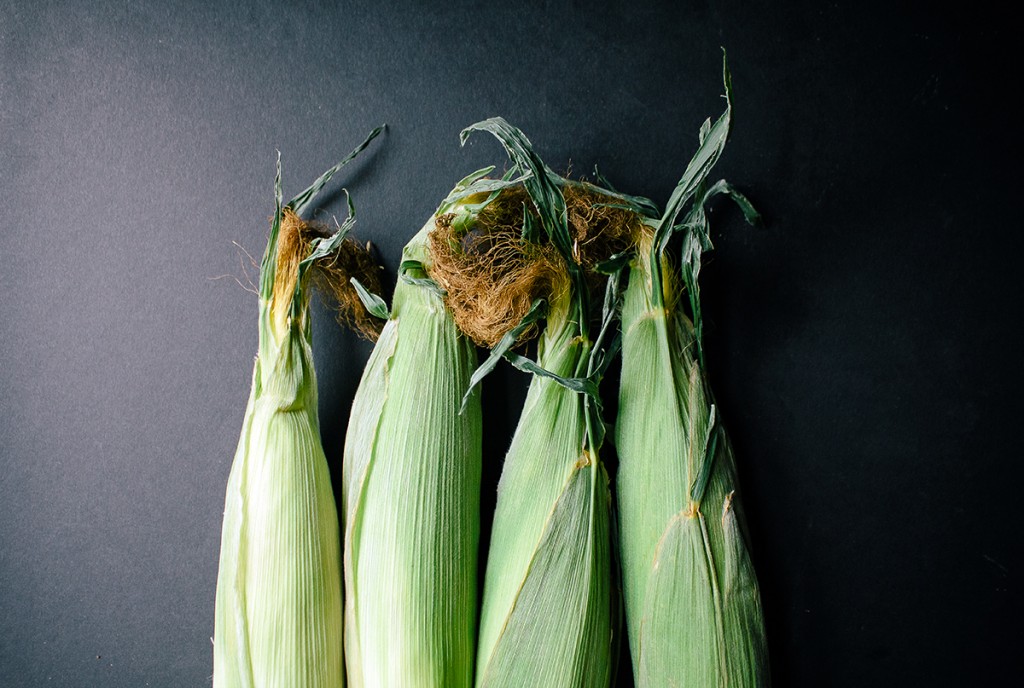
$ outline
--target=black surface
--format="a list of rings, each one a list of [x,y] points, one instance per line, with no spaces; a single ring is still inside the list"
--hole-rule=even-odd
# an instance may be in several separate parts
[[[239,247],[259,256],[271,211],[275,150],[282,151],[286,195],[298,191],[383,121],[388,134],[341,176],[357,203],[360,229],[394,270],[402,246],[459,177],[504,155],[482,134],[460,150],[457,132],[476,120],[499,113],[526,131],[548,164],[586,174],[596,165],[620,188],[664,201],[694,149],[700,122],[721,112],[720,45],[728,49],[736,93],[735,133],[716,172],[749,191],[771,223],[753,231],[724,203],[712,216],[716,250],[703,273],[711,378],[734,438],[766,616],[776,686],[986,685],[1021,675],[1022,663],[1020,386],[1021,224],[1016,206],[1020,117],[1006,104],[1019,82],[1009,19],[972,7],[910,12],[862,3],[684,3],[643,8],[620,2],[551,2],[538,7],[448,2],[427,10],[399,5],[354,8],[331,2],[179,3],[4,3],[0,28],[0,352],[0,686],[201,686],[210,684],[213,605],[224,487],[241,424],[256,344],[256,298],[235,282],[256,274]],[[348,407],[369,347],[337,328],[320,307],[315,332],[325,447],[337,473]],[[489,502],[526,380],[502,369],[487,390]],[[325,212],[344,213],[338,193]]]

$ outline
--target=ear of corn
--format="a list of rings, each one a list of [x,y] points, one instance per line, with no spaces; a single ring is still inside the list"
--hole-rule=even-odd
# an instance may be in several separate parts
[[[767,686],[767,657],[757,583],[736,512],[734,461],[730,444],[716,417],[711,425],[712,405],[700,367],[694,356],[693,327],[681,312],[670,314],[653,306],[643,285],[650,283],[644,270],[633,268],[623,310],[622,380],[616,438],[620,461],[617,481],[621,548],[627,623],[638,686],[686,685],[719,686]],[[702,494],[695,496],[693,490],[706,480]]]
[[[572,261],[573,246],[566,223],[565,202],[553,176],[533,152],[525,136],[502,119],[492,119],[469,128],[490,131],[505,147],[514,165],[506,179],[518,172],[540,217],[540,228],[524,223],[523,240],[541,241],[541,229],[565,261],[566,286],[552,296],[535,367],[516,357],[517,365],[535,372],[516,431],[505,460],[499,485],[484,586],[476,679],[477,687],[542,686],[548,688],[609,685],[612,671],[612,620],[613,598],[611,565],[610,498],[607,475],[598,455],[600,421],[595,400],[566,381],[585,382],[597,394],[591,354],[595,346],[589,336],[587,288],[581,267]]]
[[[769,681],[763,624],[757,583],[737,514],[735,466],[729,439],[723,429],[704,374],[697,281],[701,251],[710,248],[703,204],[712,193],[726,192],[752,212],[745,200],[723,182],[706,188],[704,181],[726,142],[732,107],[713,125],[702,128],[700,148],[669,203],[669,208],[634,261],[622,311],[622,364],[616,444],[620,459],[617,479],[621,552],[627,624],[637,686],[767,686]],[[670,231],[684,230],[682,286],[662,254]],[[689,199],[695,203],[687,218],[677,224],[678,213]],[[681,307],[686,296],[695,319],[690,320]],[[726,96],[731,95],[726,69]]]
[[[345,655],[350,686],[458,687],[470,685],[475,654],[481,436],[480,394],[472,394],[460,416],[460,405],[476,362],[475,346],[458,332],[437,291],[426,277],[424,266],[430,262],[425,242],[433,217],[403,251],[403,275],[396,286],[392,311],[364,372],[353,404],[345,447],[343,488],[345,585]]]
[[[340,648],[342,640],[341,560],[337,514],[327,465],[319,435],[316,382],[312,356],[308,296],[303,277],[312,260],[336,250],[351,224],[351,217],[335,237],[313,240],[310,256],[298,256],[290,263],[279,256],[282,223],[302,212],[326,181],[376,136],[378,129],[354,152],[287,205],[282,205],[278,162],[277,209],[261,267],[259,313],[259,349],[240,440],[228,479],[216,597],[213,683],[216,688],[297,686],[335,688],[343,684]]]

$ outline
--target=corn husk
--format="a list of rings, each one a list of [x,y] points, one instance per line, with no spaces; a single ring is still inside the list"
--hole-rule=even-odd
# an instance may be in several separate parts
[[[459,333],[444,306],[440,292],[424,274],[429,261],[426,239],[433,217],[406,247],[390,316],[365,369],[353,403],[345,445],[343,486],[345,587],[345,653],[349,683],[356,687],[455,687],[471,685],[475,648],[477,601],[477,561],[482,432],[479,393],[471,395],[461,416],[460,405],[476,362],[475,346]]]
[[[337,687],[343,685],[341,654],[342,630],[341,558],[337,512],[319,430],[316,381],[311,348],[311,329],[306,273],[313,263],[339,249],[352,218],[332,237],[313,240],[308,255],[279,255],[283,222],[294,222],[332,175],[367,145],[378,129],[355,151],[287,205],[282,204],[278,162],[277,207],[261,269],[259,297],[259,346],[241,436],[227,484],[215,608],[213,685],[217,688]]]
[[[670,314],[651,304],[645,270],[633,268],[623,307],[622,377],[616,438],[620,462],[617,477],[620,535],[626,615],[637,685],[767,686],[767,657],[758,588],[737,509],[735,466],[731,446],[717,416],[699,364],[694,357],[693,325],[679,310]],[[693,497],[694,488],[705,484],[699,499]]]
[[[496,270],[509,304],[524,303],[517,279],[528,285],[552,285],[536,362],[511,352],[509,347],[541,317],[543,300],[539,298],[517,326],[505,333],[474,377],[476,382],[504,356],[534,376],[501,473],[486,567],[476,671],[477,687],[524,686],[564,687],[609,685],[612,671],[613,611],[616,605],[612,582],[609,484],[599,453],[603,432],[596,399],[599,377],[592,352],[600,350],[600,335],[593,341],[589,333],[588,285],[582,267],[573,261],[573,241],[567,225],[564,199],[553,174],[543,165],[522,133],[498,117],[469,127],[462,136],[479,129],[496,135],[514,164],[503,180],[486,180],[484,169],[462,181],[454,198],[466,198],[466,206],[441,205],[452,210],[451,224],[463,228],[466,245]],[[476,214],[508,188],[522,183],[534,208],[523,210],[512,241],[487,232],[479,243],[474,238]],[[539,245],[550,248],[560,266],[550,278],[538,279],[529,253],[548,266]],[[492,239],[504,247],[498,254],[491,253]],[[512,274],[500,275],[502,265],[511,266]]]
[[[667,211],[641,246],[631,271],[622,311],[622,366],[615,439],[620,461],[617,476],[621,558],[627,625],[636,686],[760,687],[769,685],[767,654],[758,585],[748,551],[736,491],[736,472],[732,449],[704,373],[698,286],[701,252],[710,248],[703,205],[715,193],[725,193],[737,200],[751,218],[754,212],[744,198],[722,181],[708,188],[704,181],[725,145],[731,118],[731,90],[726,69],[727,112],[712,126],[708,121],[701,132],[701,146],[672,197]],[[681,278],[662,253],[672,230],[684,232]],[[695,205],[680,223],[677,216],[690,199]],[[693,320],[684,312],[688,303]]]
[[[586,444],[584,396],[547,377],[533,376],[521,416],[504,463],[499,485],[484,586],[477,674],[477,686],[605,686],[610,684],[612,665],[612,589],[610,519],[610,497],[607,474],[596,453]],[[576,325],[567,319],[560,324],[549,324],[541,338],[538,364],[555,375],[570,377],[576,374],[590,347],[577,337]]]

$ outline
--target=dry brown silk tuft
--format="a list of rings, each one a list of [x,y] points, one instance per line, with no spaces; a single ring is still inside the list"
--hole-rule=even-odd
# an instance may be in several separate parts
[[[527,192],[520,188],[505,190],[477,214],[472,230],[465,232],[453,226],[454,214],[438,216],[430,238],[432,261],[428,274],[446,291],[446,302],[459,328],[477,344],[491,348],[526,315],[534,301],[539,298],[554,300],[570,287],[562,257],[552,245],[527,243],[522,238],[524,212],[528,212],[539,222]],[[634,212],[605,205],[618,201],[577,186],[565,186],[564,192],[568,225],[574,242],[572,259],[596,278],[593,267],[607,258],[632,246],[638,237],[642,223]],[[520,344],[537,335],[537,326],[531,325],[520,337]]]
[[[582,186],[568,185],[563,190],[570,233],[574,240],[574,259],[591,273],[596,265],[614,255],[635,246],[643,229],[643,222],[637,213],[614,205],[622,205],[620,200],[604,196]]]
[[[341,324],[358,332],[360,336],[375,342],[384,323],[368,313],[350,280],[354,276],[370,293],[381,293],[381,267],[374,261],[369,244],[363,245],[348,236],[336,252],[315,262],[308,274],[317,288],[331,296],[335,300],[337,317]],[[280,229],[273,299],[275,303],[290,303],[298,272],[299,263],[309,255],[311,242],[316,239],[329,237],[334,233],[327,225],[302,219],[287,207],[283,212]]]

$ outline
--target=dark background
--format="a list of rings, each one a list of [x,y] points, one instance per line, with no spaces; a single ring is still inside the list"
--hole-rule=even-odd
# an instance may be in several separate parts
[[[275,150],[283,157],[285,194],[294,195],[383,121],[388,133],[334,182],[322,216],[343,215],[342,185],[355,197],[360,237],[371,238],[393,272],[402,246],[461,176],[488,163],[505,164],[499,145],[480,134],[460,150],[459,129],[498,113],[523,129],[552,168],[588,175],[596,163],[617,187],[664,203],[695,147],[700,122],[721,112],[720,46],[728,50],[735,88],[735,132],[716,171],[748,191],[770,222],[750,230],[733,207],[719,203],[712,217],[715,250],[702,273],[711,377],[734,438],[765,611],[776,686],[972,686],[1008,680],[1022,672],[1021,511],[1021,224],[1017,198],[1020,117],[1010,107],[1020,81],[1012,23],[974,3],[957,10],[897,10],[884,3],[683,2],[649,6],[600,1],[535,4],[443,2],[430,9],[378,3],[0,2],[0,673],[3,686],[202,686],[210,684],[214,594],[224,489],[248,393],[257,333],[255,297],[240,286],[257,274],[242,251],[261,254],[272,209]],[[370,347],[339,329],[320,305],[314,330],[325,448],[337,474],[349,404]],[[485,389],[487,504],[527,380],[502,368]]]

